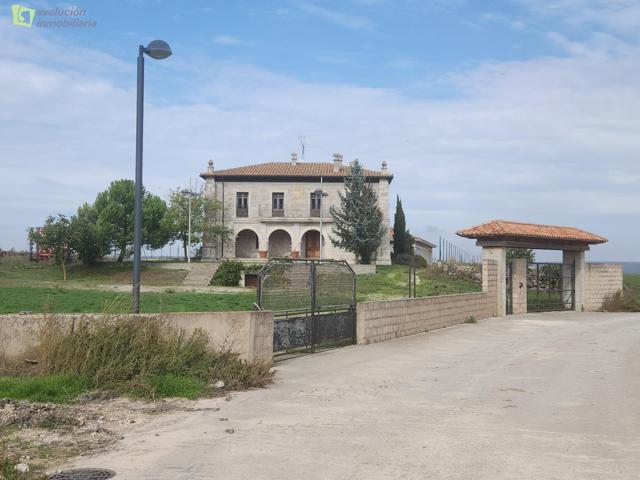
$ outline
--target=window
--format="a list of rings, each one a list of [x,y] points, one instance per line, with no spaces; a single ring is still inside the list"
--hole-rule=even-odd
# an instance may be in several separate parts
[[[315,192],[310,193],[310,217],[320,217],[322,196],[321,193]]]
[[[236,195],[236,217],[248,217],[248,192],[237,192]]]
[[[272,216],[284,216],[284,193],[277,192],[272,194]]]

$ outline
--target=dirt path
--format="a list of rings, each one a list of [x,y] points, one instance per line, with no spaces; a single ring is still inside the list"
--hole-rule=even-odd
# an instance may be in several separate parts
[[[110,468],[118,472],[117,479],[273,479],[294,478],[317,479],[562,479],[637,479],[640,468],[640,314],[577,314],[569,313],[495,319],[375,345],[350,347],[280,363],[277,383],[268,389],[235,394],[232,400],[214,399],[197,402],[205,410],[162,415],[133,428],[111,453],[78,460],[74,465]]]

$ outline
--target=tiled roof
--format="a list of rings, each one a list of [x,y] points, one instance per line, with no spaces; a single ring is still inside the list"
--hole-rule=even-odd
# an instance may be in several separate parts
[[[300,162],[293,164],[290,162],[271,162],[265,163],[214,171],[208,171],[201,173],[201,178],[218,178],[223,176],[230,177],[241,176],[256,177],[343,177],[348,174],[350,170],[350,166],[343,166],[335,173],[333,163],[322,163]],[[386,172],[364,169],[364,176],[370,178],[389,178],[390,180],[394,177]]]
[[[478,239],[497,239],[504,238],[530,240],[554,240],[582,242],[592,244],[603,243],[608,242],[606,238],[572,227],[558,226],[516,222],[501,220],[495,220],[466,229],[458,231],[457,234],[462,237]]]

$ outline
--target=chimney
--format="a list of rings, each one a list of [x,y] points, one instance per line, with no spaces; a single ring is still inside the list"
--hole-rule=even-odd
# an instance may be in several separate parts
[[[294,167],[297,163],[297,154],[296,152],[292,152],[291,155],[291,165],[294,165]]]
[[[208,162],[208,165],[207,172],[212,173],[214,172],[214,162],[211,158]]]
[[[388,171],[388,164],[386,160],[383,160],[381,166],[381,171],[386,174]]]
[[[341,170],[343,162],[343,155],[338,153],[334,153],[333,156],[333,173],[337,173]]]

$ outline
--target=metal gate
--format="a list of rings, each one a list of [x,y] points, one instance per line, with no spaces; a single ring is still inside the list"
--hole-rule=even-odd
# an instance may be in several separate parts
[[[575,263],[541,263],[537,262],[528,264],[527,281],[527,300],[528,312],[558,311],[571,310],[575,310]]]
[[[327,348],[352,344],[356,342],[356,275],[346,261],[299,259],[285,259],[269,261],[258,274],[257,304],[260,309],[272,310],[274,314],[274,350],[275,354],[296,351],[314,352],[317,348]]]

